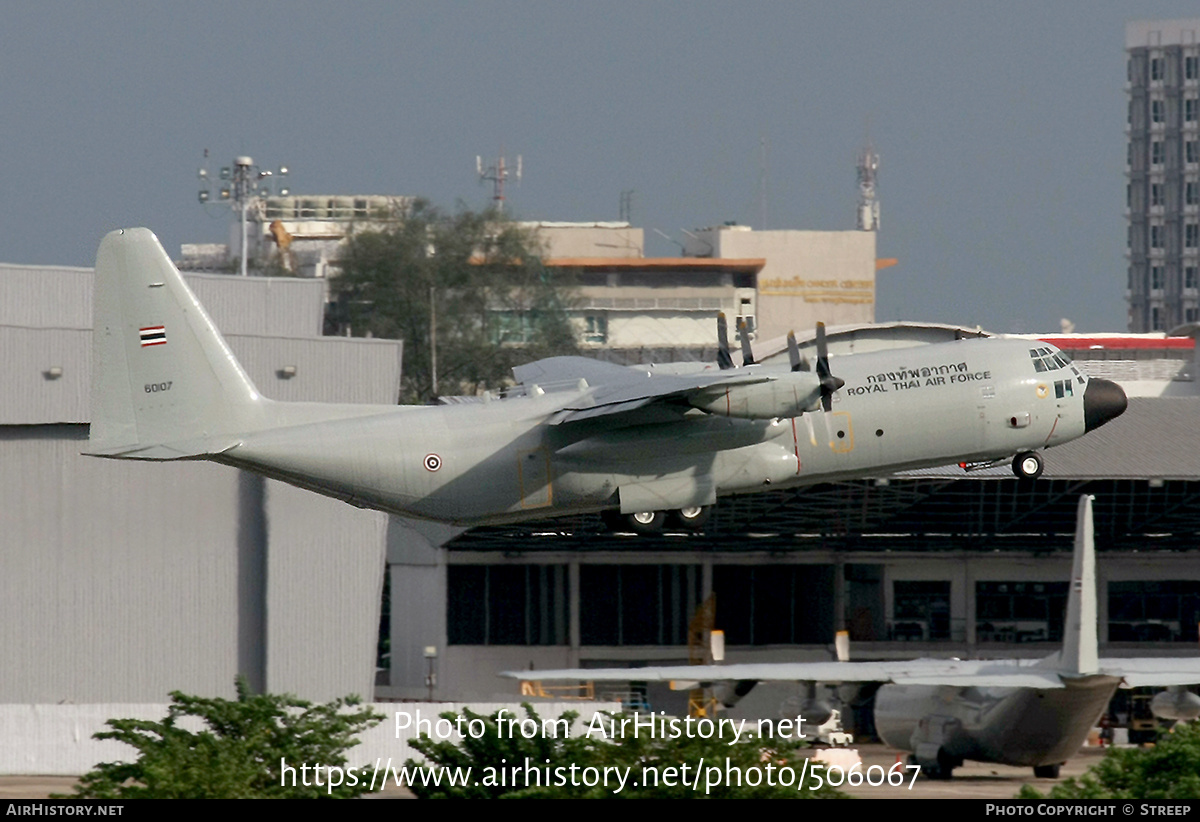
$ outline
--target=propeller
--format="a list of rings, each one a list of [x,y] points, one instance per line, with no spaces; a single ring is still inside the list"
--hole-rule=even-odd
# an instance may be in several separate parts
[[[740,337],[743,361],[742,363],[743,367],[756,364],[751,348],[748,329],[744,317],[738,317],[737,322],[737,326]]]
[[[717,361],[720,369],[723,370],[734,368],[727,337],[727,320],[724,312],[719,312],[717,320],[717,330],[718,342]]]
[[[822,406],[827,415],[832,409],[832,394],[845,385],[845,381],[832,375],[829,368],[825,326],[823,322],[818,322],[816,328],[816,338],[817,354],[816,371],[820,381]]]
[[[792,372],[811,371],[810,365],[807,359],[801,355],[795,336],[794,331],[789,331],[787,339],[789,358]]]

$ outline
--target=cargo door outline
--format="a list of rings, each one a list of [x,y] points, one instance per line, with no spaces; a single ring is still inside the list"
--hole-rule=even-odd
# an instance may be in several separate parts
[[[517,466],[521,497],[521,509],[529,509],[547,507],[553,504],[553,494],[549,452],[544,448],[517,451]]]

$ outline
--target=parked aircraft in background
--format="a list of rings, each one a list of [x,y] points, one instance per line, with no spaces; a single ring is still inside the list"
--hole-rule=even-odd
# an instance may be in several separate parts
[[[524,680],[627,681],[734,683],[732,692],[742,697],[759,681],[877,685],[874,710],[876,731],[889,746],[907,751],[927,776],[947,778],[965,759],[1033,767],[1036,776],[1057,777],[1060,765],[1077,751],[1119,687],[1180,686],[1200,683],[1200,658],[1098,658],[1097,599],[1091,496],[1080,498],[1062,650],[1040,660],[914,660],[910,661],[779,663],[505,672],[502,676]],[[1182,700],[1181,715],[1191,702]]]
[[[746,343],[741,367],[734,367],[723,333],[718,365],[682,364],[628,368],[580,357],[555,357],[515,368],[516,389],[439,407],[274,402],[260,395],[150,230],[126,229],[107,234],[99,249],[96,268],[92,417],[88,455],[143,460],[206,459],[259,473],[358,505],[413,517],[471,526],[603,510],[637,530],[655,530],[669,516],[685,527],[699,527],[718,497],[958,462],[971,469],[1013,458],[1017,476],[1035,478],[1043,471],[1042,449],[1077,438],[1126,410],[1126,396],[1115,383],[1085,377],[1050,345],[998,339],[961,340],[901,350],[828,357],[823,328],[818,326],[814,371],[791,340],[791,368],[756,365]],[[819,442],[813,416],[821,416]]]

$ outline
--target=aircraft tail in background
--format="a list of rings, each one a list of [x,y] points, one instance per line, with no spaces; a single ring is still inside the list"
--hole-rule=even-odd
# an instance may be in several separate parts
[[[1077,509],[1077,519],[1071,578],[1064,629],[1064,641],[1061,653],[1061,673],[1068,675],[1088,676],[1099,672],[1097,592],[1093,515],[1092,510],[1094,497],[1085,495],[1080,498]]]

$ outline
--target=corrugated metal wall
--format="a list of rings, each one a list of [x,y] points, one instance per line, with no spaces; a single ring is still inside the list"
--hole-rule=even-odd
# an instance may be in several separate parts
[[[45,328],[91,328],[93,268],[80,268],[0,264],[0,325]]]
[[[178,688],[200,693],[231,695],[236,667],[236,541],[238,526],[236,472],[201,463],[134,463],[80,458],[87,426],[0,427],[0,483],[0,688],[0,702],[150,701]]]
[[[316,337],[322,335],[325,285],[323,280],[284,278],[239,277],[231,275],[185,274],[184,278],[223,333],[299,337]],[[94,269],[0,264],[0,326],[91,329]]]
[[[385,553],[387,517],[273,481],[267,487],[267,518],[269,533],[268,578],[267,686],[270,691],[300,693],[328,700],[354,692],[368,700],[373,696]]]

